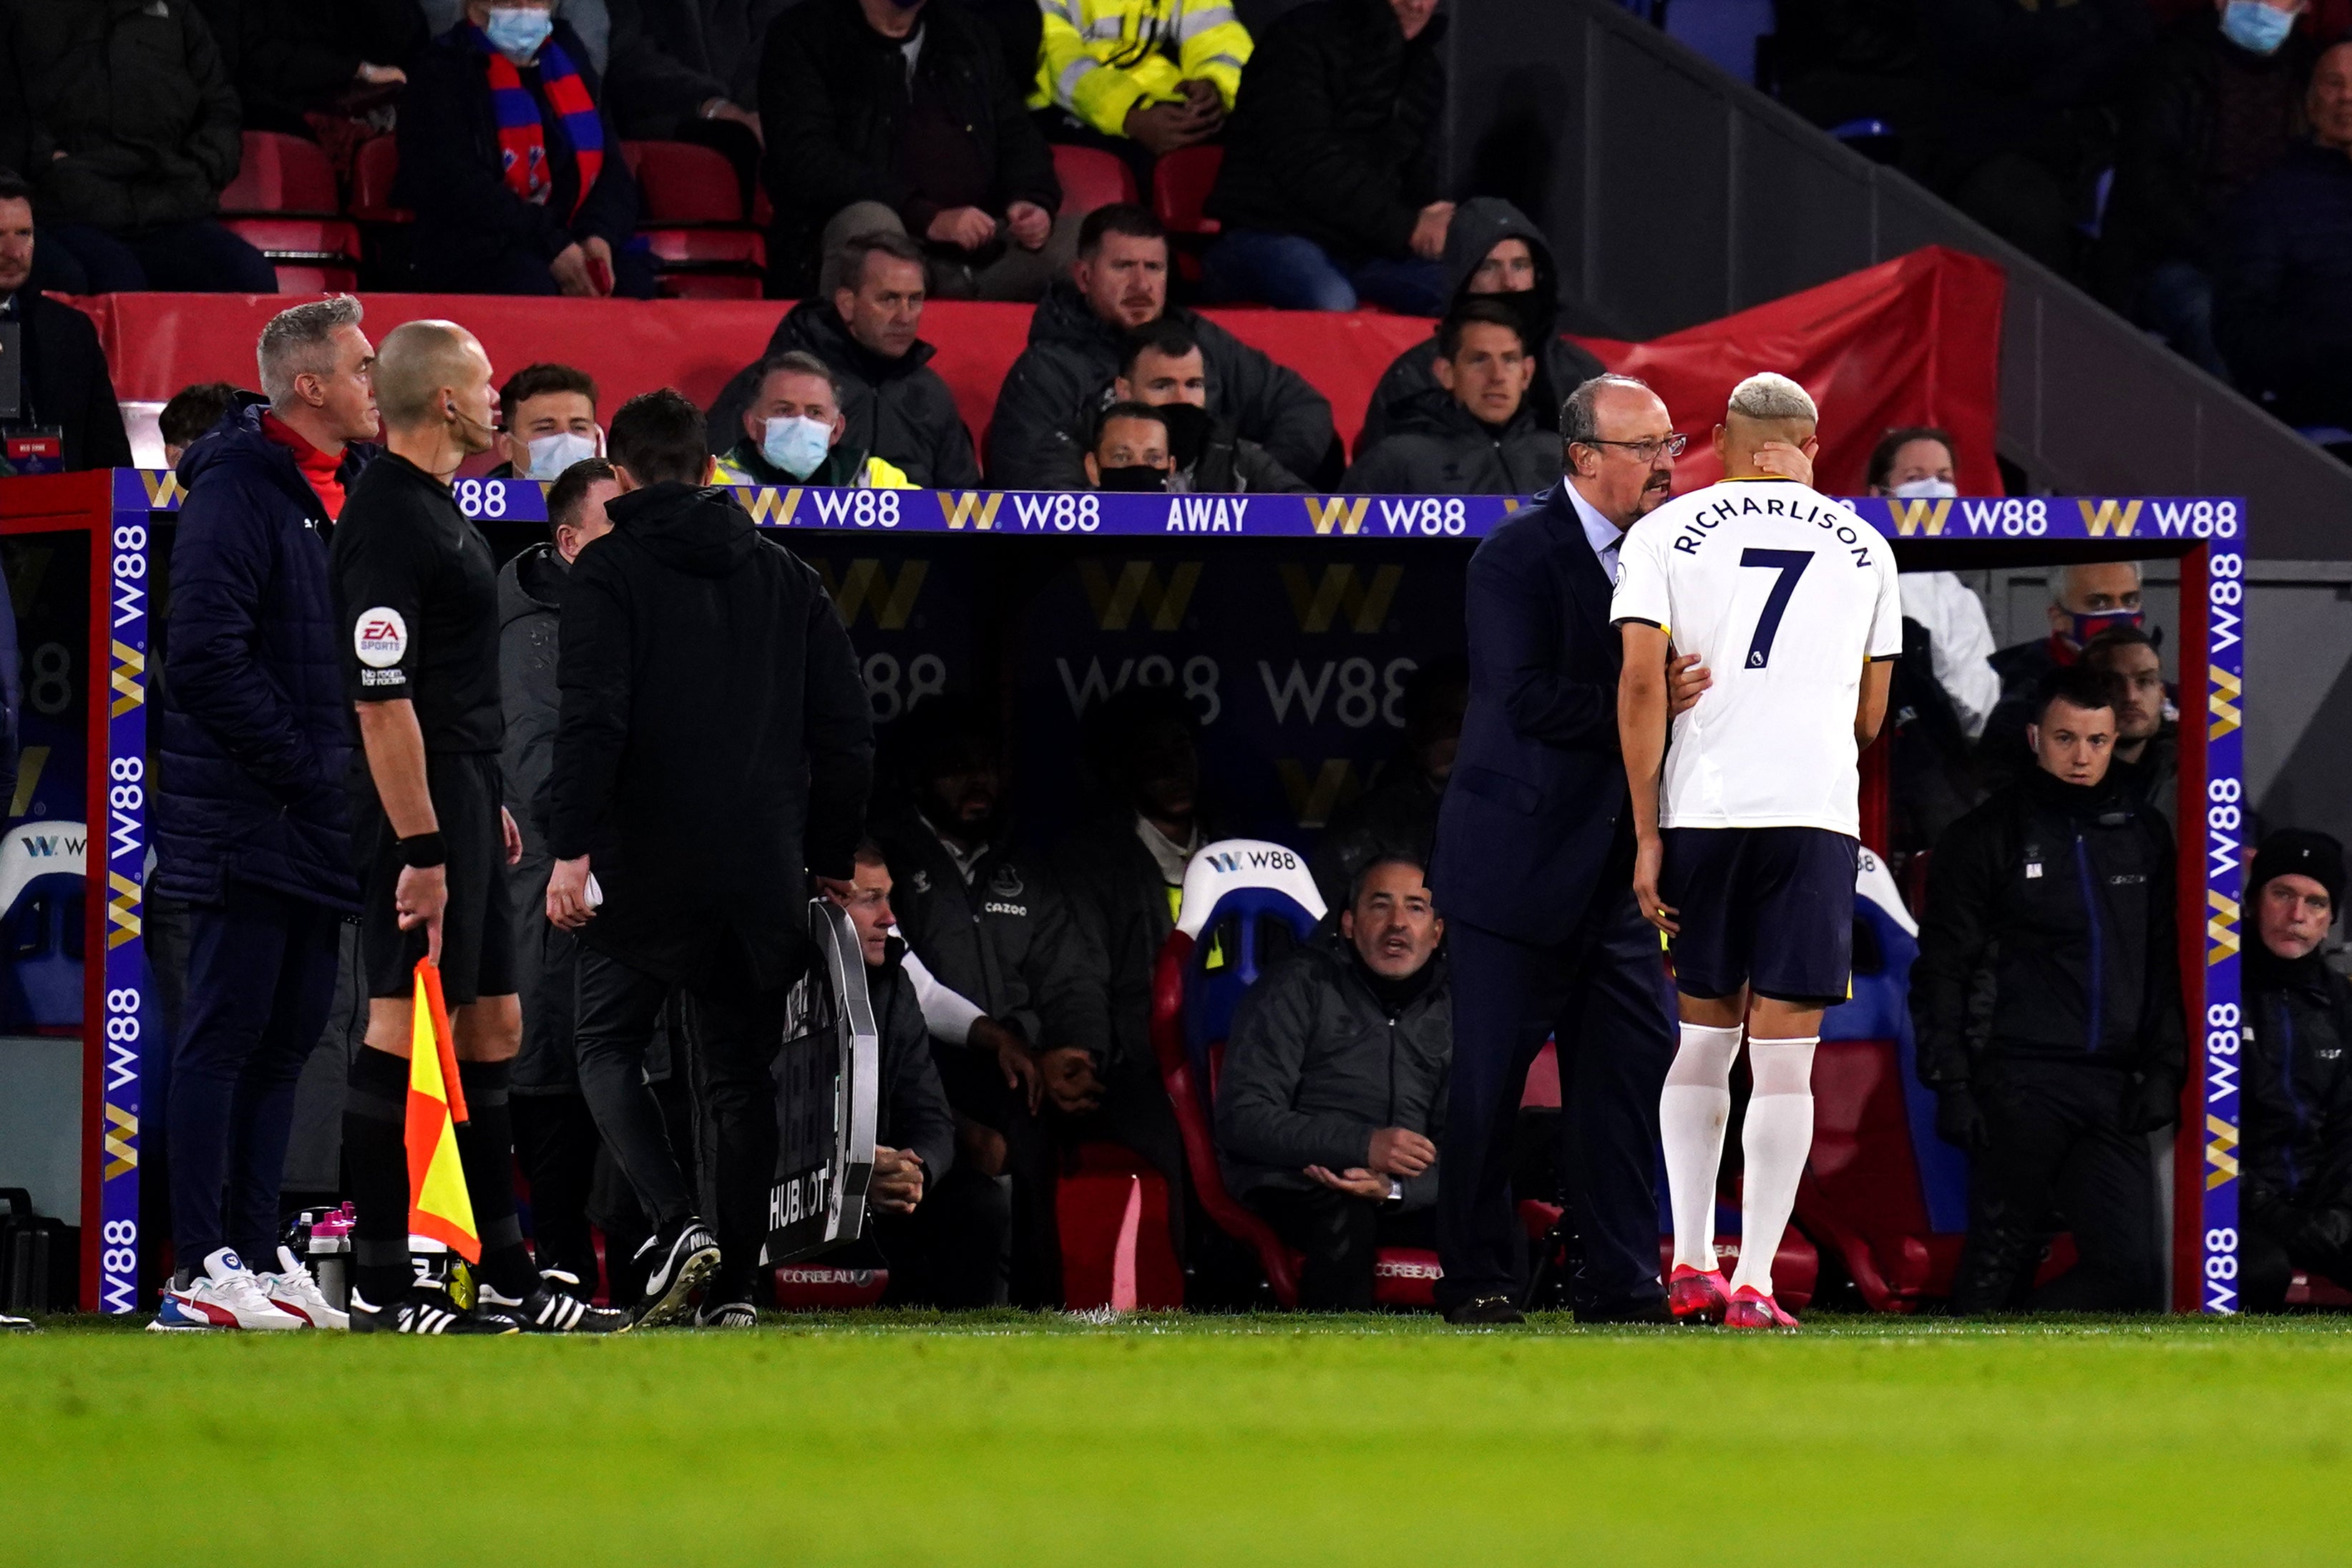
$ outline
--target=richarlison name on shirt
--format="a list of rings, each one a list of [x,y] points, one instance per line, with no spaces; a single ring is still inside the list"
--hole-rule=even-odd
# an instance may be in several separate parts
[[[1824,499],[1802,502],[1776,496],[1726,497],[1696,510],[1684,522],[1672,548],[1684,554],[1695,554],[1720,524],[1743,516],[1783,517],[1792,521],[1813,521],[1825,529],[1832,530],[1838,543],[1848,548],[1859,568],[1869,569],[1873,563],[1866,539],[1875,534],[1849,507]]]

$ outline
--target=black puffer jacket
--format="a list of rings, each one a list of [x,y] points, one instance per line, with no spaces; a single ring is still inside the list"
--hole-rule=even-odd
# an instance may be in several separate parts
[[[814,570],[757,530],[730,490],[663,483],[617,497],[607,506],[614,530],[592,542],[574,561],[562,600],[558,670],[561,696],[549,852],[560,860],[590,853],[606,903],[581,932],[582,942],[666,979],[691,985],[730,950],[747,955],[751,980],[763,988],[791,982],[805,966],[809,874],[848,878],[872,777],[871,715],[849,639]]]
[[[499,682],[504,724],[501,759],[506,804],[523,839],[523,856],[507,871],[515,918],[516,988],[523,1010],[523,1041],[511,1075],[518,1093],[577,1092],[576,1060],[572,1046],[577,938],[543,919],[544,898],[551,870],[547,840],[554,739],[561,707],[557,674],[561,601],[569,569],[551,544],[541,541],[509,561],[498,575]]]
[[[1518,209],[1500,198],[1480,197],[1461,202],[1449,225],[1444,259],[1450,299],[1457,304],[1469,296],[1468,285],[1489,252],[1505,239],[1518,238],[1528,244],[1537,274],[1533,291],[1488,297],[1520,306],[1525,340],[1542,350],[1526,402],[1540,423],[1556,429],[1558,411],[1568,392],[1605,369],[1589,351],[1561,337],[1563,313],[1555,259],[1547,238]],[[1387,432],[1391,420],[1420,394],[1443,392],[1431,368],[1437,355],[1435,332],[1429,339],[1396,357],[1373,391],[1356,450],[1366,454]],[[1583,319],[1566,324],[1570,329],[1598,331],[1598,321]]]
[[[911,89],[902,46],[867,25],[856,0],[804,0],[771,26],[759,80],[759,107],[768,144],[764,178],[776,211],[778,250],[771,261],[793,268],[793,288],[804,287],[821,230],[833,214],[855,202],[876,201],[898,212],[908,232],[919,237],[943,208],[970,204],[999,215],[1016,200],[1057,211],[1062,195],[1051,152],[1023,102],[1026,85],[1007,78],[1002,47],[984,23],[955,5],[933,0],[921,13],[921,46]]]
[[[9,26],[32,131],[21,170],[36,184],[42,223],[83,223],[111,230],[132,230],[210,217],[218,210],[218,194],[236,175],[242,157],[239,107],[223,56],[210,28],[190,0],[17,0],[0,11],[0,26]]]
[[[1990,1057],[2019,1056],[2161,1074],[2179,1084],[2186,1069],[2177,951],[2173,850],[2161,819],[2139,807],[2110,781],[2093,790],[2068,786],[2038,768],[1955,822],[1935,849],[1910,996],[1921,1081],[1936,1088],[1967,1082]]]
[[[2293,149],[2281,163],[2250,185],[2230,210],[2224,227],[2223,262],[2216,287],[2214,321],[2218,345],[2240,387],[2293,424],[2352,424],[2352,379],[2344,374],[2347,357],[2352,357],[2352,157],[2306,142]]]
[[[1403,1126],[1435,1140],[1443,1132],[1453,1041],[1450,980],[1442,953],[1430,961],[1436,974],[1393,1016],[1375,994],[1351,946],[1335,932],[1286,956],[1267,970],[1236,1006],[1216,1096],[1216,1136],[1224,1183],[1236,1197],[1259,1186],[1311,1187],[1302,1167],[1317,1164],[1337,1171],[1365,1165],[1371,1134],[1384,1127]],[[1403,1185],[1408,1208],[1433,1203],[1440,1172],[1435,1165]]]
[[[247,395],[236,410],[184,452],[177,472],[187,491],[173,538],[158,797],[156,890],[190,901],[217,902],[227,881],[247,882],[343,912],[358,910],[344,780],[355,729],[344,685],[325,536],[332,525],[288,449],[261,433],[262,399]],[[349,446],[338,478],[349,487],[376,449]]]
[[[1419,395],[1395,414],[1387,435],[1365,453],[1347,473],[1342,487],[1351,493],[1400,495],[1531,495],[1554,486],[1560,477],[1561,442],[1555,431],[1538,421],[1525,399],[1508,424],[1498,430],[1478,420],[1448,392],[1437,390]]]
[[[898,467],[919,487],[971,488],[981,484],[980,469],[968,431],[947,382],[929,366],[936,349],[919,340],[903,357],[893,361],[866,349],[851,336],[830,300],[814,298],[801,301],[778,323],[761,361],[796,350],[821,358],[844,383],[844,414],[847,424],[839,447],[880,457]],[[724,453],[743,440],[742,416],[758,394],[759,360],[737,372],[711,406],[708,418],[710,450]]]
[[[1105,393],[1117,377],[1127,338],[1126,331],[1096,317],[1074,285],[1066,280],[1055,282],[1034,313],[1027,344],[1004,380],[985,439],[989,482],[1006,488],[1087,489],[1083,448]],[[1330,404],[1305,378],[1191,311],[1171,306],[1164,314],[1192,333],[1203,353],[1208,408],[1295,476],[1312,476],[1322,464],[1333,440]]]
[[[1347,263],[1375,256],[1406,257],[1421,209],[1437,197],[1435,142],[1444,109],[1444,17],[1434,18],[1408,43],[1387,0],[1318,0],[1290,11],[1260,37],[1244,71],[1224,136],[1226,152],[1205,211],[1228,227],[1302,235]]]
[[[2242,1131],[2241,1213],[2246,1224],[2284,1234],[2296,1227],[2295,1210],[2352,1209],[2352,983],[2328,967],[2316,952],[2299,960],[2279,960],[2256,939],[2246,951],[2240,1060]]]

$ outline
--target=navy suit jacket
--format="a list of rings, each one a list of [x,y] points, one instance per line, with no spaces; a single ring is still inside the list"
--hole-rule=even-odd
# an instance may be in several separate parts
[[[1471,686],[1460,746],[1441,804],[1432,885],[1442,915],[1525,942],[1566,941],[1591,908],[1601,879],[1625,873],[1619,851],[1631,841],[1631,819],[1616,718],[1622,636],[1609,618],[1612,587],[1561,484],[1487,536],[1469,563],[1465,593]]]

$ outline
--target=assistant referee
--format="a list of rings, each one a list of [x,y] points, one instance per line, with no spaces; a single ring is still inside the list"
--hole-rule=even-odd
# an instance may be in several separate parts
[[[461,462],[492,444],[492,368],[478,340],[453,322],[419,320],[396,329],[383,340],[373,374],[387,449],[352,490],[331,543],[331,565],[348,688],[356,707],[363,757],[351,778],[355,861],[362,883],[362,967],[371,1000],[365,1042],[351,1068],[343,1142],[356,1212],[352,1322],[353,1330],[427,1333],[611,1331],[625,1317],[588,1306],[559,1279],[541,1281],[523,1243],[514,1206],[508,1074],[521,1039],[507,865],[520,858],[520,836],[502,805],[496,563],[485,538],[456,506],[449,485]],[[415,962],[429,954],[439,966],[469,1119],[457,1138],[482,1251],[478,1298],[446,1253],[410,1259],[407,1228],[409,1182],[403,1138]]]

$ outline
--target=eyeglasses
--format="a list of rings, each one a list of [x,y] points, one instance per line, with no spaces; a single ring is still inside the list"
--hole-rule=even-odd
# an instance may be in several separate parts
[[[1678,458],[1687,447],[1688,436],[1677,434],[1661,440],[1654,438],[1633,441],[1616,441],[1595,439],[1578,441],[1575,444],[1622,447],[1645,465],[1654,465],[1662,452],[1668,458]]]

